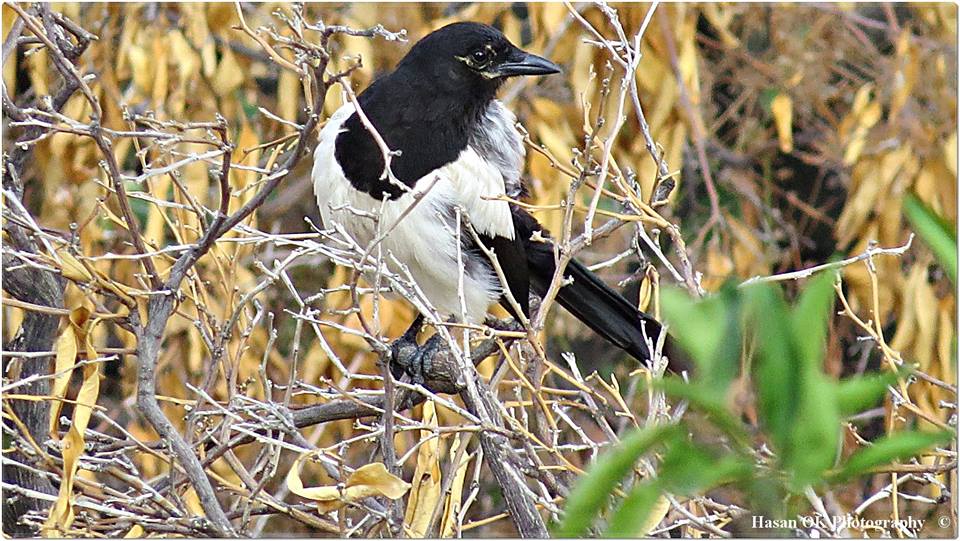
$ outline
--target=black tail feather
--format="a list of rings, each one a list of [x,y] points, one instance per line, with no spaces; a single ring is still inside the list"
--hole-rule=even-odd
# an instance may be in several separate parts
[[[663,327],[652,317],[642,312],[578,261],[573,260],[566,267],[564,277],[573,281],[560,288],[556,298],[559,304],[598,334],[639,361],[646,362],[651,356],[647,343],[648,338],[655,347]],[[556,269],[552,243],[529,240],[525,246],[530,276],[531,290],[539,296],[545,295]],[[527,240],[534,231],[540,231],[539,224],[528,213],[515,211],[515,223],[520,234]],[[670,360],[670,368],[677,372],[691,369],[685,356],[675,348],[668,336],[664,352]]]
[[[572,282],[560,288],[556,298],[559,304],[598,334],[642,362],[650,358],[646,337],[656,343],[662,328],[656,320],[640,311],[575,259],[569,263],[564,274]],[[555,271],[554,255],[548,244],[537,243],[541,246],[529,246],[528,251],[531,261],[533,291],[539,295],[545,294]]]

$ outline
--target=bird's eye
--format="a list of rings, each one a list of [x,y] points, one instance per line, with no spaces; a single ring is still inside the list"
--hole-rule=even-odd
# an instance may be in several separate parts
[[[474,63],[478,66],[485,64],[488,58],[488,52],[484,49],[480,49],[472,52],[472,59]]]

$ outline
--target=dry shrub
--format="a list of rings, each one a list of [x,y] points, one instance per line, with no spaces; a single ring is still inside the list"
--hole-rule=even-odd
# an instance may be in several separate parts
[[[956,6],[661,5],[648,20],[650,5],[365,4],[306,5],[303,20],[359,28],[405,29],[410,43],[452,20],[475,20],[499,25],[514,42],[564,64],[565,74],[506,84],[502,97],[516,111],[530,139],[527,162],[530,202],[540,220],[566,241],[583,240],[585,212],[599,230],[608,219],[626,223],[578,254],[647,309],[654,311],[661,281],[685,286],[693,295],[717,289],[726,279],[775,274],[862,253],[873,243],[894,248],[905,243],[904,195],[912,191],[953,225],[957,221]],[[91,93],[75,92],[48,110],[44,96],[57,96],[64,82],[56,57],[23,27],[8,59],[4,45],[5,157],[32,126],[41,128],[27,147],[26,163],[4,162],[4,266],[64,278],[61,305],[43,309],[4,289],[4,339],[8,342],[38,309],[60,325],[53,343],[55,374],[41,394],[55,421],[31,442],[13,410],[25,404],[17,374],[46,358],[4,353],[5,444],[17,446],[29,467],[68,480],[47,496],[19,494],[56,504],[50,519],[44,505],[21,518],[64,535],[203,534],[223,532],[191,518],[208,511],[191,485],[192,474],[170,469],[172,457],[180,459],[137,410],[138,350],[151,307],[176,262],[202,239],[220,202],[219,172],[228,156],[228,207],[232,214],[254,199],[293,151],[300,128],[311,119],[308,99],[323,90],[311,71],[320,60],[300,45],[298,14],[289,4],[58,4],[53,10],[97,37],[74,60]],[[155,364],[158,405],[201,461],[258,429],[257,439],[218,455],[207,467],[221,504],[236,529],[257,536],[261,532],[360,536],[513,534],[497,480],[478,442],[492,428],[459,398],[422,391],[426,403],[392,415],[393,438],[384,438],[381,415],[293,425],[294,413],[307,406],[383,399],[384,382],[373,343],[399,336],[416,313],[409,303],[372,294],[350,269],[330,264],[357,260],[327,236],[321,235],[306,159],[282,177],[282,185],[190,267],[176,296]],[[508,346],[478,365],[479,374],[495,380],[508,451],[520,458],[530,491],[524,497],[549,517],[561,507],[567,487],[605,445],[625,428],[677,413],[638,388],[652,371],[620,362],[619,352],[610,351],[565,314],[536,321],[545,348]],[[853,263],[842,272],[849,312],[832,320],[827,368],[837,375],[876,369],[894,353],[929,377],[911,382],[906,395],[851,423],[849,445],[907,425],[951,425],[955,400],[956,295],[929,251],[917,242],[902,257],[877,258],[874,267]],[[410,44],[342,33],[331,34],[329,74],[358,90],[398,62]],[[951,504],[945,490],[955,477],[955,452],[941,451],[954,468],[898,485],[911,494],[891,509],[888,498],[866,511],[887,514],[928,513]],[[659,149],[649,151],[623,71],[588,27],[617,42],[614,19],[631,38],[647,23],[636,68],[637,97]],[[663,525],[687,534],[723,526],[739,511],[720,495],[685,501],[684,514],[665,508]],[[854,509],[890,482],[890,473],[852,483],[835,496],[842,509]],[[99,103],[111,158],[81,126]],[[347,99],[335,80],[315,120],[321,122]],[[338,482],[356,489],[335,514],[329,503]],[[650,196],[669,177],[678,185],[664,204]],[[601,165],[609,193],[590,211]],[[4,5],[4,40],[21,17]],[[17,243],[8,228],[28,232],[34,250]],[[319,31],[301,28],[305,43],[318,41]],[[389,468],[374,471],[361,466],[386,461]],[[41,23],[36,6],[18,5]],[[658,257],[642,237],[663,246]],[[177,489],[153,493],[144,483]],[[585,181],[571,200],[570,182]],[[118,185],[127,191],[128,204],[117,198]]]

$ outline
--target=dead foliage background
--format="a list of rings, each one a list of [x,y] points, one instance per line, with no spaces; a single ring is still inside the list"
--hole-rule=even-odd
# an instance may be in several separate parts
[[[779,274],[909,241],[902,203],[910,191],[955,226],[957,217],[957,6],[945,4],[659,5],[652,17],[650,4],[268,4],[64,4],[3,6],[4,155],[3,454],[4,531],[87,536],[262,534],[363,536],[494,536],[536,531],[558,514],[569,486],[598,453],[625,429],[678,413],[638,388],[657,372],[629,364],[567,316],[553,309],[536,332],[548,355],[542,363],[530,347],[508,346],[502,332],[477,370],[492,386],[499,407],[387,382],[371,344],[398,337],[415,315],[409,303],[384,299],[337,262],[358,264],[357,254],[321,232],[309,175],[315,127],[346,100],[340,82],[359,92],[427,32],[457,19],[496,23],[514,42],[564,65],[563,76],[509,82],[501,94],[530,134],[527,165],[531,204],[543,223],[647,310],[656,311],[660,283],[679,285],[695,295],[716,290],[726,280]],[[845,453],[902,427],[956,426],[956,296],[930,251],[917,240],[900,256],[872,258],[843,267],[843,288],[850,310],[832,318],[827,369],[836,376],[878,370],[891,351],[924,374],[877,409],[848,420]],[[875,518],[928,517],[925,529],[854,533],[952,537],[955,527],[956,453],[946,448],[822,495],[831,511]],[[714,536],[746,513],[733,495],[717,492],[665,505],[648,532]],[[518,477],[506,485],[483,437],[498,436]],[[677,185],[665,204],[650,205],[654,188],[672,180]],[[524,506],[539,511],[540,524],[518,525]],[[407,399],[420,404],[387,414],[378,406]],[[747,418],[756,418],[749,397],[734,397]],[[640,117],[659,146],[648,148]],[[630,47],[642,27],[641,57]],[[608,192],[594,198],[599,178]]]

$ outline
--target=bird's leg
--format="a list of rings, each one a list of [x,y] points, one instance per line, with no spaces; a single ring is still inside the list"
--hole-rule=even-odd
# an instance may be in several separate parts
[[[411,366],[407,366],[407,371],[411,376],[413,383],[423,385],[426,383],[424,375],[432,373],[433,369],[432,364],[433,360],[437,354],[439,349],[446,347],[442,342],[442,338],[440,334],[436,333],[427,340],[423,345],[418,348],[417,354],[412,360]]]
[[[420,358],[421,354],[420,347],[417,342],[417,337],[423,325],[424,319],[423,314],[419,314],[401,337],[390,344],[391,354],[391,369],[395,379],[401,378],[404,372],[408,372],[416,383],[422,383],[422,374]]]
[[[515,318],[499,319],[489,315],[485,320],[484,324],[492,329],[500,331],[524,332],[524,326]]]

